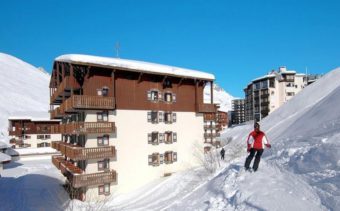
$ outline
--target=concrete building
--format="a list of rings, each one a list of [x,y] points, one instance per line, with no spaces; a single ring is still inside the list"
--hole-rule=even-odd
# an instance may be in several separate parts
[[[255,79],[244,89],[245,95],[245,120],[248,121],[252,120],[259,121],[265,117],[278,108],[293,97],[299,92],[307,85],[307,81],[305,78],[305,74],[297,74],[296,71],[289,70],[285,67],[280,67],[277,71],[273,71],[264,76]]]
[[[52,147],[61,152],[62,156],[52,156],[52,162],[66,178],[66,186],[71,198],[89,201],[101,200],[112,194],[125,193],[132,191],[155,179],[170,175],[175,172],[201,165],[199,157],[212,147],[218,135],[216,128],[216,113],[217,107],[213,103],[212,87],[210,103],[204,104],[203,99],[203,87],[208,83],[213,87],[214,76],[210,74],[192,70],[144,62],[84,55],[64,55],[55,59],[50,82],[52,119],[61,119],[61,125],[53,127],[53,132],[62,134],[62,141],[52,142]]]
[[[243,99],[236,99],[232,100],[232,107],[231,116],[231,120],[230,124],[235,125],[240,124],[244,122],[245,122],[245,100]]]

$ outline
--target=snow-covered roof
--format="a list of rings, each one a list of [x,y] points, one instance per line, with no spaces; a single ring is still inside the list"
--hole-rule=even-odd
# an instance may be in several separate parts
[[[270,74],[263,76],[255,79],[251,81],[253,82],[265,79],[270,78],[272,78],[276,76],[273,74]]]
[[[0,163],[5,162],[11,161],[11,156],[8,155],[0,152]]]
[[[215,76],[212,74],[199,71],[176,67],[140,61],[131,60],[116,58],[103,57],[87,55],[73,54],[66,55],[62,55],[56,58],[55,61],[75,63],[76,64],[85,64],[97,66],[101,66],[117,68],[122,68],[134,71],[156,74],[162,74],[167,75],[184,77],[210,80],[214,80]]]

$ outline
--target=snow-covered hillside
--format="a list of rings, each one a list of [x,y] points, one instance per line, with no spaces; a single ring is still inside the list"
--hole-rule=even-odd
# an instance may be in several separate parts
[[[227,112],[231,110],[231,101],[235,98],[228,93],[222,88],[216,84],[214,84],[213,87],[213,91],[214,103],[216,103],[220,105],[220,106],[219,110],[222,111]],[[204,91],[204,102],[206,103],[210,103],[210,85],[209,83],[205,86]]]
[[[17,115],[17,112],[25,113],[29,116],[33,112],[48,112],[49,104],[49,89],[48,87],[50,78],[49,74],[15,57],[0,52],[0,102],[0,139],[7,136],[8,124],[8,117],[12,115]]]

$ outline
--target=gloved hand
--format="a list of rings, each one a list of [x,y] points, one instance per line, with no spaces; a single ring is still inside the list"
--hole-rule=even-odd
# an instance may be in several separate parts
[[[251,146],[250,144],[247,144],[247,152],[250,152]]]
[[[266,144],[264,145],[268,148],[271,148],[271,145],[270,144]]]

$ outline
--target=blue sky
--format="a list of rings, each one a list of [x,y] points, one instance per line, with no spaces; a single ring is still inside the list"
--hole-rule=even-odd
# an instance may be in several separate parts
[[[54,58],[62,54],[75,53],[112,57],[116,56],[115,46],[118,41],[120,45],[119,57],[123,58],[146,61],[200,70],[212,73],[216,76],[216,82],[233,96],[244,97],[243,88],[253,79],[281,66],[304,73],[307,66],[309,73],[325,73],[339,66],[340,56],[340,1],[316,0],[232,0],[211,1],[193,0],[123,0],[117,1],[53,0],[12,0],[0,2],[0,51],[17,57],[37,67],[41,66],[50,72]]]

